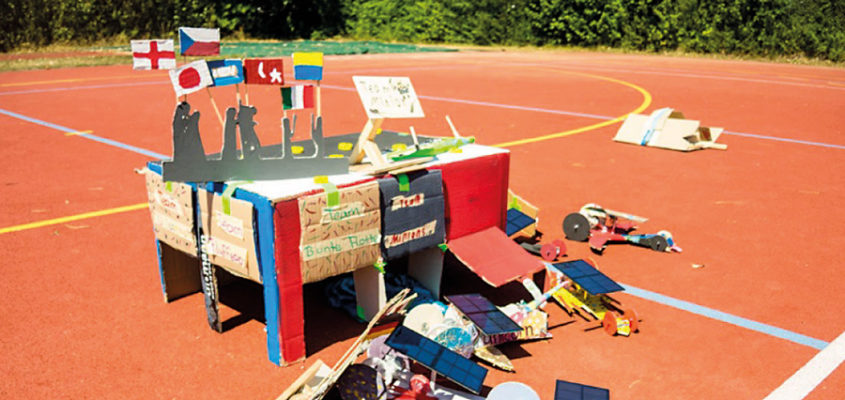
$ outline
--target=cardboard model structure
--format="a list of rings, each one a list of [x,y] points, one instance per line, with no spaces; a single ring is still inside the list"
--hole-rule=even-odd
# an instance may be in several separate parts
[[[613,140],[620,142],[683,151],[690,151],[711,148],[725,150],[727,146],[716,142],[724,128],[700,126],[700,121],[685,119],[683,113],[669,108],[663,108],[655,111],[650,115],[630,114],[619,129]]]
[[[312,118],[311,136],[315,146],[314,154],[294,158],[292,148],[292,140],[294,133],[287,118],[283,118],[282,154],[263,154],[262,147],[254,128],[256,124],[253,119],[257,111],[255,107],[240,104],[239,109],[231,108],[227,109],[223,137],[223,146],[219,156],[206,156],[198,128],[199,112],[191,112],[188,102],[183,102],[176,106],[173,121],[173,136],[174,152],[172,160],[163,162],[163,178],[167,181],[200,182],[219,182],[233,180],[260,180],[311,177],[317,175],[342,174],[348,172],[348,161],[343,158],[327,158],[323,144],[322,117]],[[237,146],[237,135],[240,136],[240,152]]]

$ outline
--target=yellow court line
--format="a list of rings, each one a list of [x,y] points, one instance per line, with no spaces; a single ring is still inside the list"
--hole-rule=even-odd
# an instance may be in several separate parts
[[[137,74],[135,75],[127,75],[115,76],[101,77],[79,78],[62,79],[52,80],[38,81],[20,82],[0,84],[0,87],[11,87],[18,86],[37,85],[59,83],[65,83],[82,82],[100,80],[120,79],[135,78],[135,79],[142,78],[148,78],[151,76],[147,74]]]
[[[19,231],[38,228],[53,225],[65,223],[96,217],[114,214],[142,209],[148,207],[148,202],[137,204],[85,213],[64,217],[47,220],[2,228],[0,228],[0,234],[4,234]]]
[[[643,101],[637,108],[630,112],[610,120],[566,131],[529,138],[491,145],[494,147],[510,147],[558,138],[564,137],[592,130],[611,125],[624,120],[628,115],[640,113],[646,109],[652,103],[652,97],[649,92],[641,87],[629,82],[603,76],[583,73],[555,70],[550,70],[556,72],[584,76],[619,84],[637,90],[643,97]]]
[[[93,130],[85,130],[83,131],[67,132],[63,135],[66,136],[73,136],[85,134],[89,134],[93,133]]]

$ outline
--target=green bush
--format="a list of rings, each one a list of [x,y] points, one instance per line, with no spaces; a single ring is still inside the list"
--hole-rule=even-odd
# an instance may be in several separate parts
[[[693,52],[766,56],[803,56],[845,62],[845,1],[838,0],[312,0],[6,0],[0,20],[4,28],[0,34],[0,52],[28,46],[42,46],[54,43],[90,43],[106,38],[137,38],[174,37],[178,26],[220,27],[224,36],[285,39],[307,38],[320,39],[341,35],[361,39],[428,43],[513,44],[601,46],[652,51],[680,50]]]

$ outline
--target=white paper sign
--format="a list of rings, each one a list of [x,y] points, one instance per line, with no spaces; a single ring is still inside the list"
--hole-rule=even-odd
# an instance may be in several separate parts
[[[409,77],[388,77],[352,76],[355,86],[369,119],[382,118],[422,118],[424,114]]]

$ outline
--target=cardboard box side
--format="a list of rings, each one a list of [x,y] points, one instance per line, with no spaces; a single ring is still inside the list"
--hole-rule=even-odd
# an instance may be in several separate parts
[[[372,180],[360,185],[338,188],[339,204],[328,208],[325,191],[298,199],[301,230],[300,246],[302,265],[302,282],[307,283],[314,282],[363,267],[373,265],[380,256],[379,246],[381,238],[380,227],[381,215],[379,206],[378,183]]]
[[[504,230],[506,225],[506,214],[509,165],[509,152],[504,152],[477,158],[464,160],[436,166],[442,173],[446,212],[446,240],[453,240],[493,226]]]
[[[301,236],[299,205],[297,198],[276,203],[274,207],[275,244],[276,280],[278,288],[279,322],[279,336],[282,359],[287,363],[298,361],[305,358],[304,313],[302,287],[303,283],[299,244]]]
[[[234,198],[229,198],[229,215],[224,212],[222,195],[200,188],[197,193],[198,203],[201,212],[203,232],[210,237],[211,242],[210,251],[211,262],[222,267],[233,274],[261,283],[260,269],[258,264],[255,240],[253,207],[250,202]]]
[[[151,217],[154,231],[157,239],[179,250],[192,255],[196,254],[197,240],[196,242],[194,211],[194,189],[189,185],[177,182],[173,182],[168,185],[162,180],[161,176],[148,169],[144,174]]]

